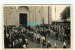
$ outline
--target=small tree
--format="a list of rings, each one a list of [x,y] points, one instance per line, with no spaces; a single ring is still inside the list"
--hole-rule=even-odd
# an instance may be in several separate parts
[[[63,21],[67,21],[67,20],[70,16],[70,6],[69,6],[65,8],[61,14],[61,18]]]

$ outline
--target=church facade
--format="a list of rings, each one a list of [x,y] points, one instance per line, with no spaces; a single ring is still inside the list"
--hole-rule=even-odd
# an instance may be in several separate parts
[[[5,6],[3,7],[4,11],[3,10],[4,16],[3,14],[4,18],[4,25],[13,25],[20,26],[18,25],[23,24],[27,26],[31,25],[29,26],[34,26],[43,24],[43,20],[44,20],[44,24],[51,24],[52,20],[52,10],[51,6]]]

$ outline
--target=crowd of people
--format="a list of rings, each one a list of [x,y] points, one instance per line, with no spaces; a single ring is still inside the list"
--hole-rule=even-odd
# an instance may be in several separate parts
[[[63,43],[62,48],[66,48],[66,44],[65,40],[67,40],[66,36],[67,38],[67,34],[64,33],[64,31],[62,31],[62,33],[58,33],[60,32],[58,31],[59,32],[55,31],[54,30],[53,25],[50,26],[50,28],[42,27],[38,26],[40,27],[35,26],[37,27],[26,26],[28,27],[24,26],[21,26],[21,25],[17,27],[15,26],[4,26],[4,44],[5,48],[30,48],[29,44],[29,40],[38,44],[40,44],[36,47],[46,48],[50,48],[51,46],[50,40],[47,40],[47,36],[51,37],[55,39],[58,40],[63,41]],[[57,48],[57,44],[55,41],[54,48]],[[62,30],[65,30],[64,29],[63,26],[62,28],[61,26]],[[53,36],[54,37],[52,37],[52,36]],[[61,32],[61,30],[60,31]]]
[[[70,32],[71,34],[70,29],[70,24],[68,23],[64,23],[66,24],[55,24],[57,25],[53,24],[51,25],[51,29],[52,31],[51,32],[56,32],[55,37],[56,35],[56,39],[62,41],[62,42],[66,40],[69,44],[70,42]],[[52,33],[52,34],[53,34],[54,33]]]

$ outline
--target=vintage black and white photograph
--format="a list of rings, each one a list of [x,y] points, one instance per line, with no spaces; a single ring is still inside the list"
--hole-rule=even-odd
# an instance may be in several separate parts
[[[4,24],[3,26],[4,28],[4,37],[3,35],[4,39],[3,38],[4,42],[4,48],[71,48],[71,5],[62,5],[64,4],[60,5],[61,4],[57,5],[4,5],[3,8],[3,14],[4,22],[3,20]]]

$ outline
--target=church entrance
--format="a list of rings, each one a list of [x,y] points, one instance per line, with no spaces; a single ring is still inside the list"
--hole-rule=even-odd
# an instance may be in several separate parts
[[[20,22],[19,23],[23,26],[27,26],[27,13],[21,13],[20,12],[19,17]]]

